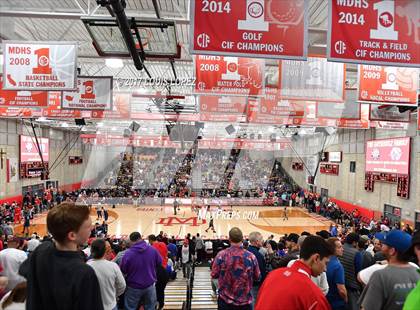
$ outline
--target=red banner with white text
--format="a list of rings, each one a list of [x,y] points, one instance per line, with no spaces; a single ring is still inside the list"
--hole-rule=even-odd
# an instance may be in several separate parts
[[[191,0],[191,11],[192,15],[191,28],[192,40],[190,44],[192,54],[202,54],[245,57],[305,59],[307,51],[307,26],[308,22],[307,13],[309,4],[308,0],[281,1],[263,0],[220,0],[216,1],[206,0]]]
[[[419,74],[420,72],[418,68],[409,68],[387,67],[368,65],[359,65],[358,71],[359,87],[358,101],[375,102],[380,102],[384,104],[407,105],[417,105],[417,92],[419,84]]]
[[[263,94],[264,80],[264,68],[265,64],[264,60],[258,59],[232,57],[210,56],[204,56],[200,55],[195,57],[195,63],[196,81],[195,92],[202,94],[220,94],[242,96],[259,96]]]
[[[0,106],[21,107],[42,107],[48,105],[48,91],[27,91],[7,90],[3,90],[3,76],[0,75]]]
[[[327,49],[328,58],[335,61],[371,64],[420,67],[420,47],[419,24],[420,0],[363,0],[357,1],[329,0],[329,14]]]

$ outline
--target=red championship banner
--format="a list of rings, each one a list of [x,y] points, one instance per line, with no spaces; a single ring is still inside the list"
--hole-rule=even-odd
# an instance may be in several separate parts
[[[40,117],[42,116],[41,111],[41,109],[37,108],[28,108],[8,107],[0,107],[0,117],[11,118],[35,118]]]
[[[397,130],[408,130],[409,123],[400,122],[380,121],[371,121],[371,127],[374,127],[378,129]]]
[[[334,101],[332,102],[344,101],[345,71],[345,65],[341,63],[328,62],[326,58],[308,57],[307,61],[284,60],[280,62],[279,68],[280,76],[280,88],[281,92],[280,96],[284,99],[311,100]]]
[[[191,54],[200,54],[262,58],[305,59],[307,52],[307,33],[309,0],[303,0],[285,1],[269,0],[190,0],[192,19],[190,32],[193,42],[190,43],[191,49]]]
[[[290,118],[304,117],[305,114],[307,102],[305,101],[282,100],[279,95],[280,91],[276,88],[266,88],[264,97],[263,97],[258,100],[250,100],[248,106],[247,112],[248,122],[254,123],[277,124],[281,123]]]
[[[420,63],[420,50],[419,23],[420,1],[416,0],[362,0],[358,1],[342,0],[329,0],[327,55],[330,60],[345,62],[419,67]]]
[[[3,88],[9,90],[74,90],[76,86],[77,50],[77,42],[38,42],[16,41],[3,41],[2,49],[4,54],[3,72],[5,77]]]
[[[21,91],[3,90],[3,82],[2,80],[3,78],[0,74],[0,106],[21,107],[42,107],[48,105],[48,92],[44,91]]]
[[[112,110],[112,101],[113,77],[89,77],[79,76],[77,79],[77,91],[63,91],[62,96],[62,107],[68,109],[102,110]]]
[[[245,97],[219,96],[199,96],[200,110],[200,121],[236,122],[245,121],[246,116],[247,98]]]
[[[196,81],[195,92],[203,94],[221,94],[241,96],[258,96],[262,95],[264,84],[264,70],[265,64],[264,60],[258,59],[230,57],[212,56],[204,56],[200,55],[195,57],[195,63]]]
[[[113,103],[111,111],[95,110],[91,112],[91,117],[95,119],[130,119],[130,112],[131,108],[130,101],[130,94],[124,93],[118,93],[113,96]]]
[[[370,65],[359,65],[358,68],[359,89],[358,100],[364,102],[381,102],[385,104],[408,105],[417,105],[417,92],[419,84],[419,74],[420,72],[418,68],[410,68],[386,67]]]
[[[61,92],[50,92],[49,95],[49,100],[48,107],[42,109],[42,115],[43,117],[54,118],[78,118],[85,117],[89,118],[90,116],[90,112],[89,115],[83,116],[80,110],[76,110],[72,109],[71,110],[62,108],[61,105]]]

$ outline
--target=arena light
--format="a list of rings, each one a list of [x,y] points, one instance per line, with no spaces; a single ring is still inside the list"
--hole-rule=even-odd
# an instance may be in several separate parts
[[[104,60],[107,67],[116,69],[121,68],[124,66],[123,60],[118,58],[108,58]]]

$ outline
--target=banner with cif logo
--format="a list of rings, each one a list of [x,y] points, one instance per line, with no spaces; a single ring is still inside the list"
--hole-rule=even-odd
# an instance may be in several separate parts
[[[3,89],[8,90],[74,90],[76,86],[77,50],[77,42],[37,42],[15,41],[3,41],[2,47],[4,55],[3,73],[4,77]]]
[[[303,61],[285,60],[281,61],[279,70],[280,72],[280,97],[283,99],[308,100],[314,100],[340,102],[344,102],[345,64],[328,62],[326,58],[308,57],[308,61]]]
[[[420,67],[420,47],[419,22],[420,0],[362,0],[358,1],[348,0],[329,0],[329,15],[327,49],[328,60],[357,63]]]
[[[419,85],[419,69],[415,68],[393,67],[386,67],[370,65],[359,65],[358,71],[359,77],[359,87],[358,102],[380,102],[384,104],[404,105],[417,106],[417,92]]]
[[[190,42],[191,54],[201,54],[261,58],[294,59],[306,60],[307,48],[308,0],[280,1],[276,0],[191,0],[191,9],[192,19],[190,32],[192,42]]]
[[[77,80],[77,91],[66,91],[62,92],[62,107],[66,109],[105,110],[112,110],[112,101],[113,77],[85,77],[79,76]]]

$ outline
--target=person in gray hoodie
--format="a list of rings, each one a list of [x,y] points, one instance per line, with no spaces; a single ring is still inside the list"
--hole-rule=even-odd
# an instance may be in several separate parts
[[[157,280],[156,273],[157,266],[162,264],[162,259],[158,251],[143,240],[139,232],[134,232],[130,234],[131,246],[125,253],[121,261],[120,266],[121,270],[125,276],[127,285],[124,302],[124,310],[137,310],[139,305],[140,300],[144,299],[144,310],[154,310],[155,308],[157,299],[156,294],[155,284]]]

